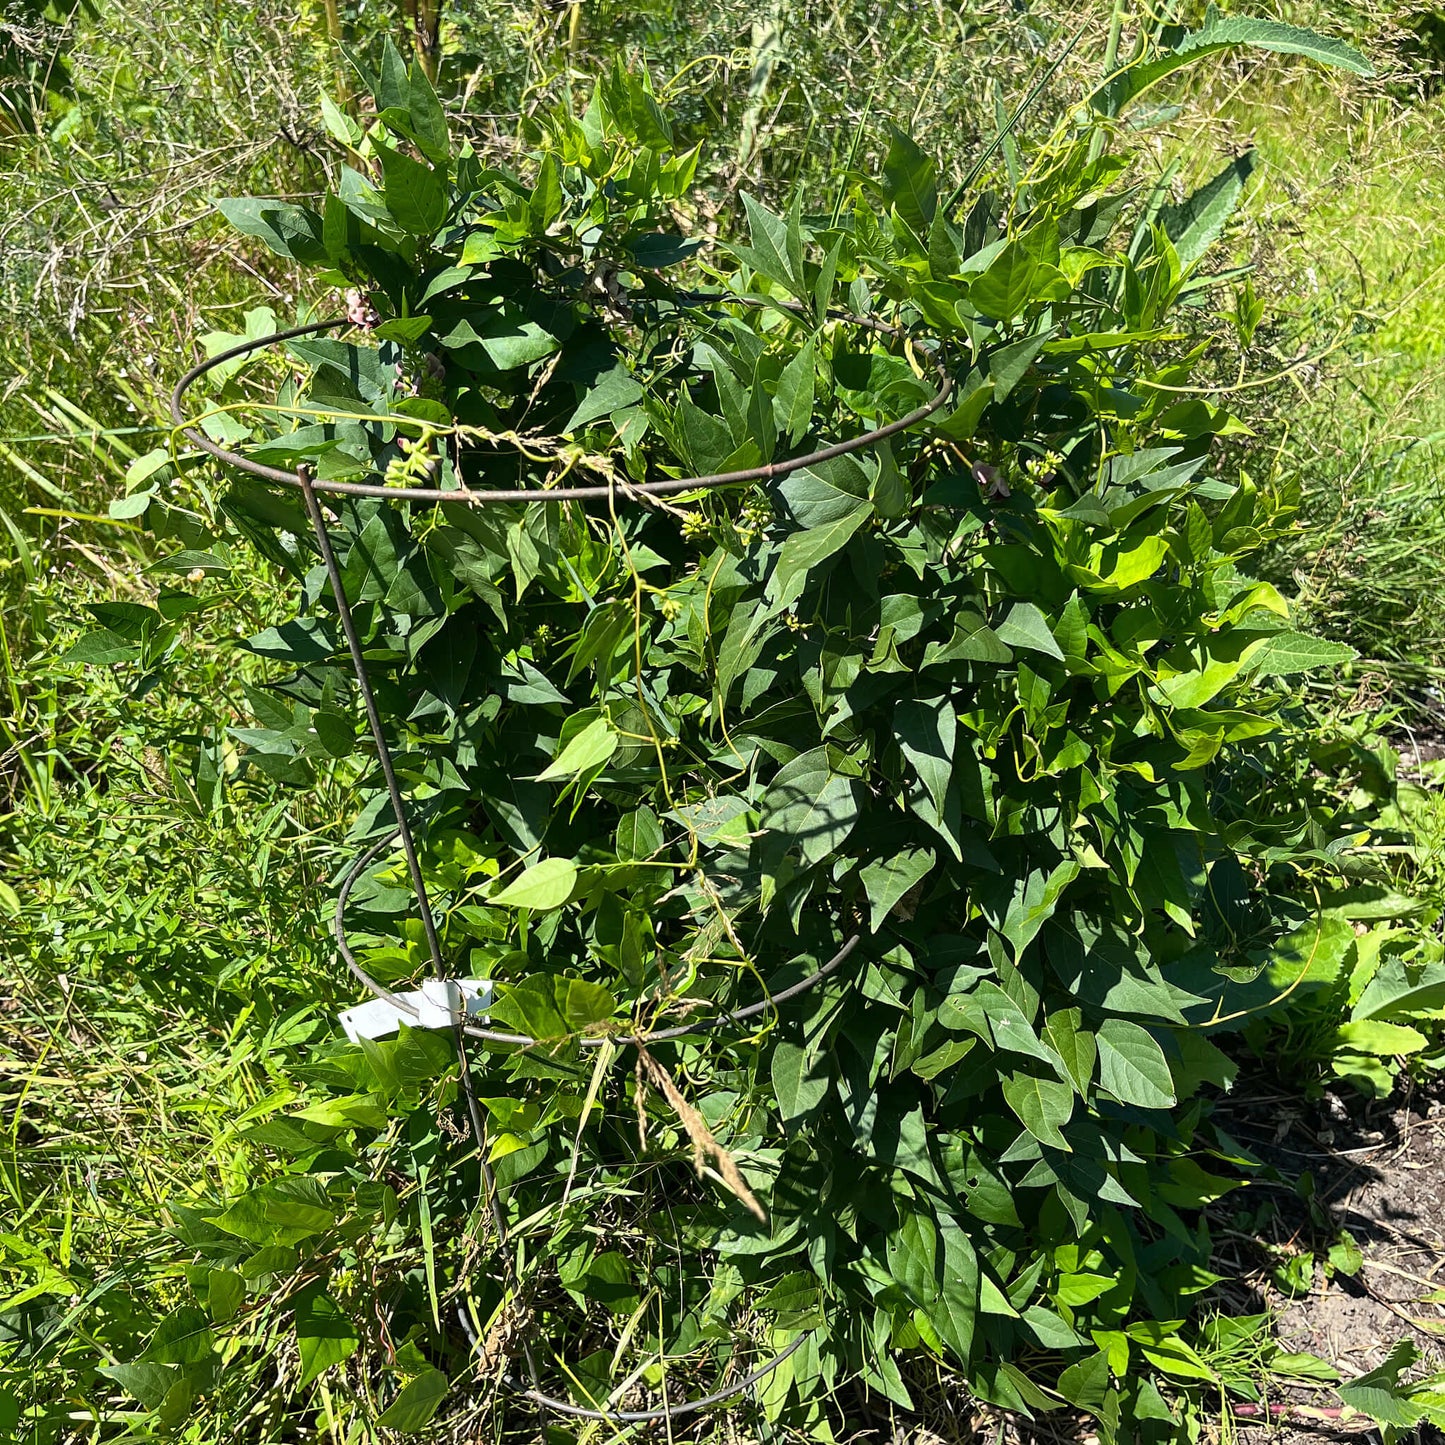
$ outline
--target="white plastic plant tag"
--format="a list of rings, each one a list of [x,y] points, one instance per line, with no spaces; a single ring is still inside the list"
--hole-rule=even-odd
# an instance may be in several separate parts
[[[401,1024],[432,1029],[448,1028],[452,1021],[452,1007],[465,1016],[485,1015],[491,1006],[493,987],[491,979],[432,980],[424,983],[421,989],[397,994],[398,1000],[408,1006],[405,1010],[382,998],[371,999],[341,1012],[338,1017],[349,1041],[356,1042],[362,1038],[374,1039],[398,1032]]]
[[[423,983],[420,991],[423,1001],[420,1005],[417,1026],[436,1029],[450,1026],[454,1010],[464,1016],[485,1012],[490,1006],[492,989],[491,980],[430,980]]]

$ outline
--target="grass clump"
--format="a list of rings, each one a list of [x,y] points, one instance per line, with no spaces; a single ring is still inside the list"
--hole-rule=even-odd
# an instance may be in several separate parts
[[[1441,320],[1445,305],[1445,202],[1431,157],[1440,147],[1445,117],[1431,71],[1414,58],[1396,15],[1363,5],[1343,16],[1377,57],[1377,81],[1346,90],[1312,74],[1286,86],[1263,76],[1229,90],[1217,83],[1209,92],[1210,109],[1240,140],[1257,142],[1261,176],[1251,208],[1247,258],[1258,264],[1256,285],[1273,303],[1266,338],[1281,360],[1305,359],[1251,417],[1261,439],[1260,466],[1301,486],[1301,527],[1277,550],[1277,576],[1295,586],[1309,615],[1386,671],[1401,695],[1430,717],[1445,641],[1440,626],[1442,524],[1440,446],[1445,430]]]

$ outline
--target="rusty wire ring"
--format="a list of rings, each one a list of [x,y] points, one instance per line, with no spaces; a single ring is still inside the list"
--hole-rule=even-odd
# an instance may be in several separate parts
[[[395,502],[460,502],[468,505],[613,500],[617,496],[656,496],[773,479],[870,447],[917,424],[941,408],[953,393],[953,379],[939,358],[932,358],[940,386],[930,401],[892,423],[801,457],[727,473],[651,482],[548,489],[393,488],[368,484],[313,481],[304,465],[293,474],[260,464],[215,443],[186,421],[180,404],[187,389],[216,366],[274,344],[348,324],[344,316],[293,328],[235,346],[187,370],[172,391],[169,408],[174,425],[201,449],[225,465],[302,492],[328,575],[398,826],[358,856],[349,869],[338,895],[333,928],[340,953],[352,974],[372,992],[407,1013],[416,1012],[360,968],[346,941],[343,916],[346,899],[362,869],[395,837],[403,845],[437,979],[447,981],[435,923],[385,736],[372,694],[356,630],[316,493],[372,497]],[[534,1387],[517,1389],[517,1394],[547,1410],[574,1418],[623,1423],[664,1422],[730,1400],[771,1373],[803,1345],[804,1334],[737,1383],[713,1394],[647,1411],[595,1410],[546,1395],[540,1388],[529,1344],[524,1346]],[[514,1264],[506,1249],[508,1232],[486,1156],[485,1131],[466,1064],[465,1036],[474,1036],[493,1043],[532,1046],[545,1041],[467,1025],[454,1009],[453,1022],[465,1094],[477,1143],[485,1197],[515,1291],[521,1291]],[[746,1020],[809,989],[840,967],[862,939],[855,932],[829,961],[802,981],[753,1004],[699,1022],[641,1035],[582,1036],[582,1047],[599,1047],[605,1041],[643,1046]],[[772,306],[794,314],[808,314],[800,304],[746,296],[689,294],[688,304],[725,303]],[[883,334],[906,338],[905,330],[871,318],[843,315],[837,318]]]
[[[648,1044],[679,1039],[693,1034],[717,1031],[722,1024],[744,1022],[813,988],[842,965],[861,941],[862,933],[854,932],[828,961],[802,980],[763,999],[734,1010],[703,1018],[694,1023],[636,1034],[570,1035],[582,1048],[598,1048],[609,1042],[620,1045]],[[383,999],[402,1012],[419,1018],[419,1011],[366,972],[357,961],[346,937],[344,913],[351,891],[364,869],[398,836],[394,829],[357,856],[350,866],[340,886],[334,911],[332,929],[340,955],[352,975],[377,997]],[[529,1047],[564,1042],[569,1036],[546,1039],[488,1029],[462,1022],[461,1029],[467,1036],[495,1044]]]
[[[864,449],[913,427],[940,409],[953,394],[954,380],[942,364],[934,362],[939,388],[928,402],[887,425],[796,458],[725,473],[638,483],[620,481],[612,485],[524,489],[398,488],[375,484],[312,480],[316,493],[380,498],[394,501],[445,502],[485,505],[516,503],[608,500],[620,495],[659,496],[774,479]],[[299,489],[296,473],[257,463],[212,441],[197,428],[187,424],[182,405],[184,394],[198,379],[225,362],[285,341],[350,324],[344,315],[279,332],[232,347],[189,369],[179,380],[170,397],[171,419],[186,437],[217,460],[262,479]],[[836,317],[885,335],[904,336],[902,329],[863,317]],[[778,306],[790,313],[794,308],[784,303],[744,297],[717,296],[707,300]]]

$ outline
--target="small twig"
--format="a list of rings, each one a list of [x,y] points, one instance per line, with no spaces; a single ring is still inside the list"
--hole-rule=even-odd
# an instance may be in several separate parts
[[[1373,1422],[1350,1407],[1316,1407],[1290,1403],[1229,1402],[1229,1411],[1237,1420],[1269,1420],[1296,1419],[1335,1423],[1343,1423],[1358,1419],[1365,1426],[1373,1429]]]
[[[1442,1288],[1441,1281],[1417,1274],[1385,1261],[1365,1257],[1363,1261],[1365,1266],[1395,1275],[1438,1291]]]

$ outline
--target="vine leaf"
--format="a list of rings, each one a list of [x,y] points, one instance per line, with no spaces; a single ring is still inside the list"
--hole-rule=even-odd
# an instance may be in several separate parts
[[[812,1112],[822,1101],[828,1092],[829,1078],[826,1072],[814,1075],[811,1070],[817,1056],[792,1041],[780,1040],[775,1048],[771,1065],[771,1077],[783,1120],[790,1122]]]
[[[386,206],[392,217],[403,230],[416,237],[431,236],[441,225],[447,213],[447,196],[443,176],[429,166],[374,138],[372,144],[380,158],[384,176]]]
[[[938,201],[935,164],[905,132],[891,126],[889,147],[883,163],[886,197],[906,224],[921,238],[928,237],[936,213]]]
[[[98,1373],[113,1380],[149,1410],[161,1412],[173,1388],[180,1384],[183,1375],[177,1367],[152,1363],[125,1363],[98,1367]]]
[[[532,975],[514,984],[501,984],[491,1013],[495,1019],[534,1039],[556,1039],[591,1028],[612,1018],[616,1011],[616,999],[608,990],[587,980],[555,975]]]
[[[957,722],[953,709],[946,700],[923,700],[909,699],[898,705],[894,715],[894,728],[898,746],[926,789],[937,816],[942,816],[952,771]]]
[[[211,202],[235,229],[264,243],[280,256],[306,264],[327,264],[328,256],[323,239],[323,223],[318,214],[302,206],[264,199],[220,198]]]
[[[445,166],[449,153],[449,136],[446,115],[438,97],[427,76],[418,63],[413,62],[408,71],[408,110],[411,136],[427,159],[439,166]]]
[[[861,870],[860,877],[870,904],[869,929],[876,933],[883,921],[910,891],[927,877],[935,862],[935,853],[929,848],[907,848],[900,852],[872,861]]]
[[[943,1252],[942,1282],[937,1297],[924,1312],[943,1340],[959,1359],[969,1359],[979,1307],[980,1272],[976,1253],[967,1235],[952,1221],[944,1220],[940,1230]]]
[[[570,778],[607,762],[616,752],[619,745],[619,736],[605,717],[598,717],[568,742],[551,764],[538,775],[536,780],[540,782]]]
[[[866,504],[860,504],[851,511],[824,525],[789,535],[784,541],[767,588],[771,611],[780,612],[791,606],[801,594],[810,571],[840,550],[869,516],[872,509]]]
[[[643,388],[631,374],[619,363],[601,376],[595,384],[588,390],[562,428],[563,432],[572,433],[605,416],[609,416],[641,400],[645,394]]]
[[[1063,1061],[1069,1077],[1081,1094],[1085,1094],[1092,1080],[1098,1051],[1095,1035],[1083,1027],[1082,1011],[1077,1008],[1056,1010],[1049,1015],[1044,1032],[1044,1039],[1057,1053]]]
[[[925,1308],[938,1298],[938,1230],[933,1220],[915,1201],[899,1198],[896,1204],[902,1216],[898,1229],[889,1235],[885,1247],[888,1269],[896,1283],[900,1285],[916,1305]]]
[[[812,426],[815,385],[815,352],[811,337],[784,368],[779,378],[773,400],[776,427],[795,446]]]
[[[1146,1108],[1167,1108],[1175,1104],[1175,1091],[1169,1065],[1159,1044],[1145,1028],[1129,1020],[1112,1018],[1105,1021],[1098,1032],[1099,1064],[1101,1085],[1122,1102]]]
[[[801,469],[784,480],[779,490],[800,527],[813,528],[836,521],[854,511],[860,502],[867,500],[870,489],[870,474],[854,455],[847,455]]]
[[[1040,653],[1063,662],[1064,656],[1041,610],[1033,602],[1016,602],[1010,609],[1008,614],[994,630],[998,639],[1005,644]]]
[[[1067,1152],[1072,1148],[1061,1132],[1061,1126],[1071,1118],[1075,1096],[1073,1085],[1016,1070],[1003,1078],[1002,1089],[1005,1100],[1029,1133],[1042,1143]]]
[[[805,863],[818,864],[837,850],[851,832],[859,814],[853,781],[831,770],[826,747],[817,747],[799,755],[777,772],[762,802],[764,825],[800,850]]]
[[[490,898],[492,903],[544,911],[552,910],[563,906],[569,899],[577,883],[577,866],[571,859],[552,857],[543,860],[526,869],[520,876]]]
[[[297,1298],[295,1309],[295,1319],[302,1370],[300,1383],[305,1386],[327,1369],[349,1358],[359,1345],[360,1337],[348,1315],[332,1297],[318,1288],[310,1288]]]
[[[418,1431],[431,1421],[446,1395],[449,1383],[446,1375],[439,1370],[431,1369],[411,1380],[402,1390],[391,1404],[377,1419],[377,1424],[408,1432]]]
[[[799,219],[796,214],[786,221],[763,206],[745,191],[742,198],[747,215],[751,246],[731,246],[733,253],[760,274],[798,299],[807,299],[807,286],[801,273],[802,247]]]

